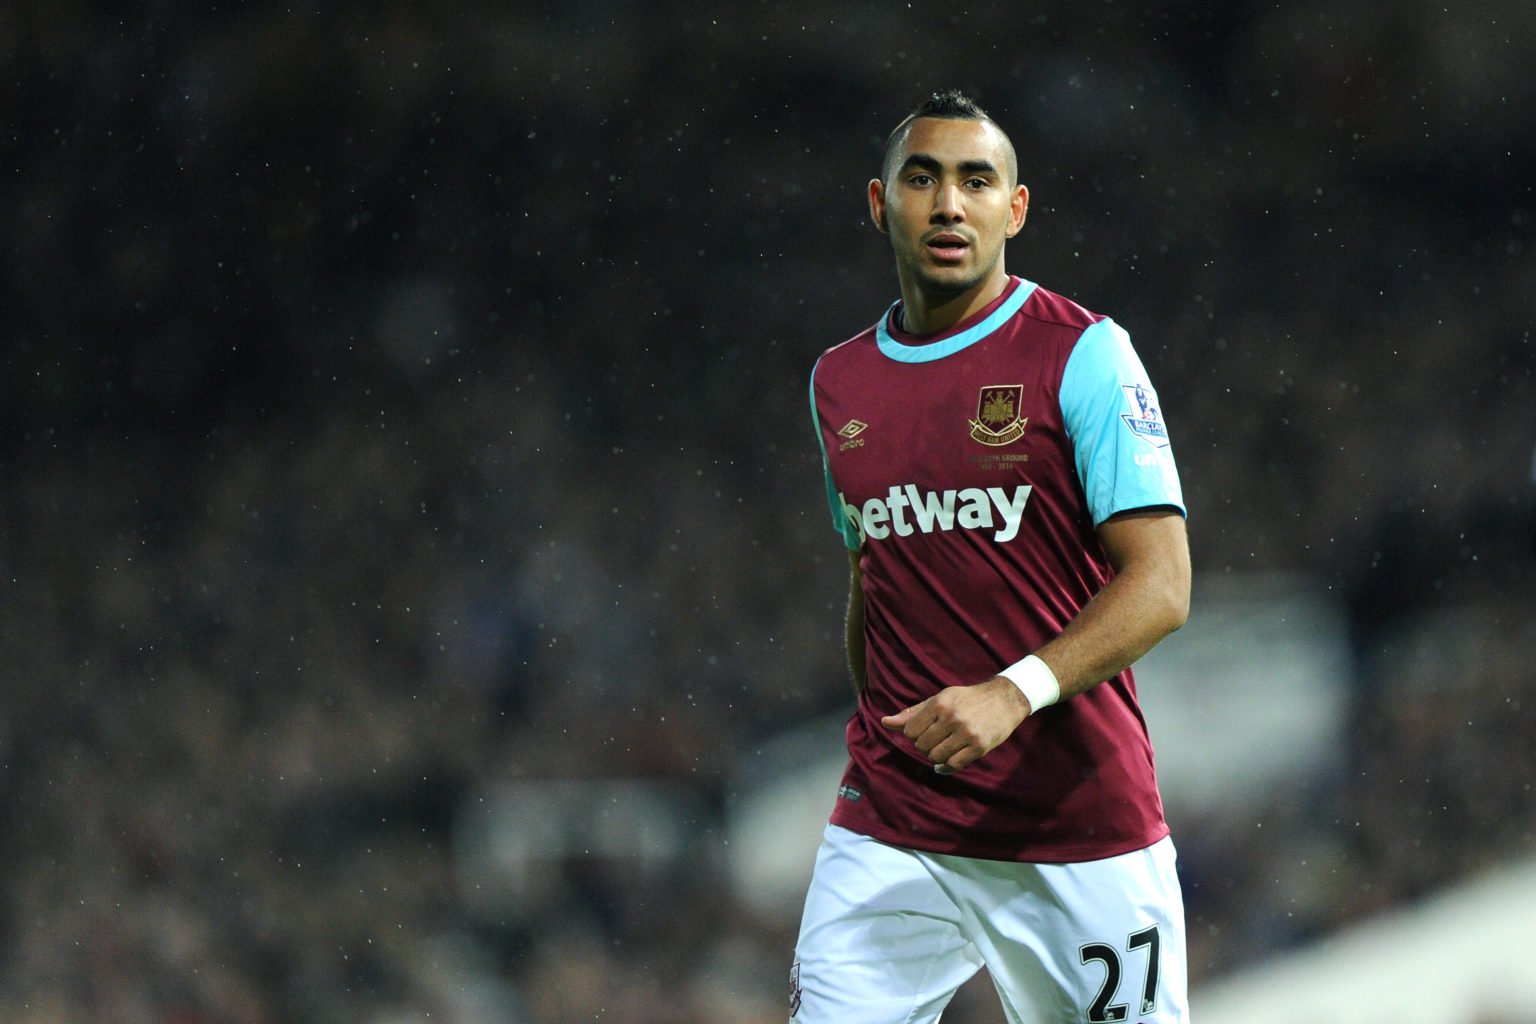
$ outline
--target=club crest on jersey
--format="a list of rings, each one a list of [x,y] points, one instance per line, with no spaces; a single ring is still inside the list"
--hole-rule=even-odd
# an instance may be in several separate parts
[[[1169,447],[1169,436],[1158,407],[1156,394],[1149,386],[1140,383],[1132,385],[1121,385],[1130,411],[1126,414],[1122,414],[1122,418],[1132,432],[1144,441],[1157,448]]]
[[[1024,389],[1023,385],[993,385],[980,388],[976,417],[969,421],[971,439],[988,446],[1003,446],[1018,440],[1024,436],[1027,420],[1020,411]]]

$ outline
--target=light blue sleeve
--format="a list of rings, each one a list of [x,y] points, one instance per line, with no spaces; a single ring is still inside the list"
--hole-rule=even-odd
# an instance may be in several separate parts
[[[813,428],[821,451],[825,485],[829,507],[832,516],[834,528],[842,535],[845,546],[851,551],[858,551],[860,546],[857,535],[846,513],[831,474],[829,459],[820,425],[820,417],[816,402],[815,389],[815,371],[819,366],[819,359],[811,372],[810,391],[810,400]]]
[[[1181,487],[1158,398],[1125,330],[1107,318],[1089,327],[1080,338],[1064,368],[1059,396],[1066,430],[1074,446],[1076,465],[1095,527],[1117,513],[1151,507],[1172,507],[1185,514]]]

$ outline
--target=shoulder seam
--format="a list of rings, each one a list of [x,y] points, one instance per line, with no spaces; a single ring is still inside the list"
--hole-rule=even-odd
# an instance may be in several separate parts
[[[1036,291],[1029,301],[1018,312],[1039,323],[1079,329],[1080,334],[1104,320],[1113,318],[1090,310],[1073,300],[1038,285]],[[1030,309],[1031,305],[1042,305],[1032,302],[1036,298],[1047,297],[1065,303],[1079,310],[1088,318],[1088,322],[1079,326],[1075,319],[1069,320],[1059,316],[1048,316]]]

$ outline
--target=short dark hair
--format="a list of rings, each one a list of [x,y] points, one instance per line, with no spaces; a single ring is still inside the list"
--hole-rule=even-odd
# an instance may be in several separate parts
[[[974,99],[957,89],[948,89],[932,93],[920,106],[913,111],[910,117],[933,117],[959,119],[992,120]]]
[[[975,100],[958,89],[953,88],[935,92],[903,119],[888,136],[882,161],[881,180],[887,182],[894,169],[891,165],[893,158],[905,139],[913,122],[921,118],[931,118],[980,121],[991,125],[1004,137],[1009,162],[1010,184],[1016,183],[1018,174],[1016,157],[1011,140],[1002,128]]]

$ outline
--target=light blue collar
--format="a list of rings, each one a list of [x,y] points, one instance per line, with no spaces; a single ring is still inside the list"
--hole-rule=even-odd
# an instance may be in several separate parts
[[[967,329],[951,336],[927,344],[911,345],[897,341],[889,332],[888,325],[899,302],[892,305],[877,325],[876,338],[879,349],[887,358],[906,363],[920,363],[938,360],[960,351],[981,340],[998,329],[1017,312],[1033,293],[1037,286],[1034,282],[1021,279],[1018,286],[990,315]]]

